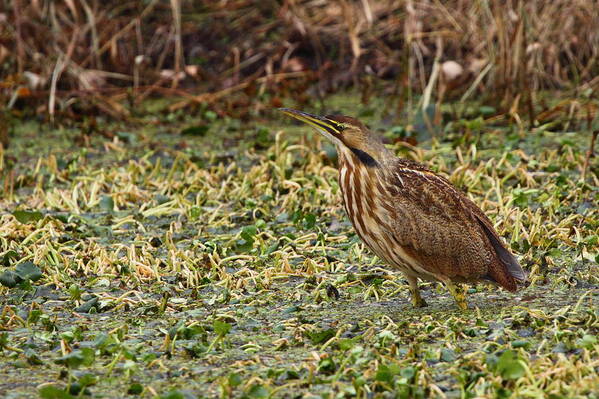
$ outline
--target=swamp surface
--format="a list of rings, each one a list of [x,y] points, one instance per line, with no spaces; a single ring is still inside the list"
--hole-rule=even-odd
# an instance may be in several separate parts
[[[357,237],[343,212],[339,190],[334,149],[308,129],[274,113],[251,122],[223,119],[210,110],[191,115],[167,113],[160,102],[150,103],[144,117],[125,123],[96,120],[92,128],[24,121],[15,127],[9,148],[2,154],[3,191],[0,201],[0,395],[4,398],[136,397],[153,398],[301,397],[498,398],[516,397],[595,398],[599,389],[598,222],[597,158],[592,159],[582,176],[591,133],[580,126],[557,123],[524,128],[506,119],[486,118],[486,107],[463,109],[432,138],[416,115],[410,129],[391,125],[369,106],[348,108],[352,96],[338,96],[337,107],[360,118],[385,135],[398,155],[421,161],[463,190],[487,213],[530,275],[530,282],[515,295],[484,284],[468,287],[469,310],[460,312],[441,284],[421,283],[428,308],[412,309],[407,285],[402,276],[371,255]]]

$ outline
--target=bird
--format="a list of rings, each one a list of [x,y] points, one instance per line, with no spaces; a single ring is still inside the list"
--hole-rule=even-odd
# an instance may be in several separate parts
[[[280,111],[311,126],[335,145],[338,156],[339,183],[345,211],[359,237],[375,255],[403,274],[409,285],[413,307],[428,306],[419,291],[418,281],[437,281],[444,284],[460,309],[468,309],[463,283],[487,282],[513,292],[518,291],[518,284],[526,281],[527,275],[516,258],[503,243],[490,220],[478,206],[448,180],[417,161],[397,157],[384,143],[381,136],[369,129],[357,119],[342,115],[320,116],[289,108],[279,108]]]

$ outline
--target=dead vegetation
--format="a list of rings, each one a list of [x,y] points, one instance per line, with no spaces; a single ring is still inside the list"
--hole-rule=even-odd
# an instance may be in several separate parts
[[[11,108],[21,104],[36,105],[38,112],[53,116],[81,105],[115,117],[131,116],[130,106],[154,94],[183,97],[176,109],[199,103],[225,103],[220,112],[237,114],[278,104],[287,95],[303,103],[347,85],[359,85],[365,101],[382,91],[396,99],[399,112],[415,94],[423,94],[424,104],[452,97],[466,99],[475,95],[509,113],[526,115],[531,122],[546,106],[535,94],[542,89],[568,89],[576,95],[592,95],[599,84],[599,32],[599,9],[592,0],[524,1],[388,1],[251,1],[247,0],[213,1],[169,1],[123,2],[94,0],[34,1],[7,0],[0,18],[0,63],[2,103]],[[264,92],[273,96],[262,102]]]

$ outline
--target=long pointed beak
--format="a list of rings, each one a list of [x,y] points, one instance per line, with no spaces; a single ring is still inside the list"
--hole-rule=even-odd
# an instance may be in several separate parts
[[[310,125],[314,127],[318,130],[331,135],[336,138],[340,137],[342,130],[337,122],[331,120],[327,118],[288,108],[279,108],[283,113]]]

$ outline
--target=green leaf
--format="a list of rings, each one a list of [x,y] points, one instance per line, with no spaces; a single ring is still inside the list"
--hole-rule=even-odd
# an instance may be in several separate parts
[[[340,350],[344,351],[349,350],[355,347],[358,340],[358,336],[353,338],[342,338],[337,341],[337,344]]]
[[[226,335],[230,332],[231,328],[231,325],[225,322],[219,321],[220,320],[216,320],[213,322],[213,326],[214,330],[217,334],[218,335],[222,337]]]
[[[80,300],[83,293],[83,292],[78,285],[74,284],[72,284],[69,288],[68,290],[70,297],[71,300]]]
[[[15,268],[15,272],[22,280],[26,280],[37,281],[42,277],[42,273],[39,267],[29,261],[20,264]]]
[[[478,108],[480,113],[481,114],[486,117],[496,114],[496,112],[497,112],[495,108],[490,106],[482,106]]]
[[[253,385],[248,391],[247,396],[250,398],[256,398],[261,399],[268,398],[269,396],[269,391],[262,385],[260,385],[256,384],[258,385]]]
[[[13,250],[10,250],[6,252],[3,257],[2,264],[4,266],[10,266],[11,262],[18,259],[18,257],[19,257],[17,252]]]
[[[27,224],[31,222],[36,222],[42,219],[43,218],[43,214],[41,212],[37,211],[33,211],[17,210],[12,213],[13,215],[20,223]]]
[[[232,387],[236,387],[240,385],[243,381],[241,377],[238,373],[233,373],[235,372],[231,373],[230,373],[228,377],[228,385]]]
[[[22,281],[20,277],[13,271],[12,270],[8,270],[0,274],[0,284],[9,288],[13,288],[14,287],[21,281]]]
[[[76,350],[70,353],[55,360],[56,364],[62,364],[70,368],[76,369],[82,366],[88,366],[92,365],[95,359],[95,351],[90,348],[81,348],[83,349]]]
[[[174,390],[159,396],[159,399],[186,399],[183,393],[180,392],[176,390]]]
[[[190,219],[195,220],[197,220],[201,215],[202,211],[200,207],[194,206],[189,209],[189,215]]]
[[[99,300],[97,297],[92,298],[76,308],[75,307],[75,312],[82,313],[90,313],[91,309],[95,307],[97,311],[96,305],[98,304]]]
[[[54,385],[46,385],[38,390],[39,396],[43,399],[74,399],[74,397],[64,390]]]
[[[499,358],[497,364],[497,373],[501,375],[505,379],[511,380],[512,379],[517,379],[525,375],[526,371],[523,361],[519,359],[517,353],[510,350],[506,350]]]
[[[415,377],[416,373],[416,369],[413,367],[406,367],[402,369],[401,368],[400,375],[403,377],[409,380],[413,379]]]
[[[31,324],[34,324],[38,322],[43,314],[42,310],[38,309],[32,309],[29,313],[27,317],[27,322]]]
[[[141,384],[137,383],[132,383],[129,387],[127,391],[127,394],[132,395],[138,395],[142,393],[143,391],[143,387]]]
[[[7,347],[9,343],[9,339],[8,334],[9,333],[3,332],[1,333],[0,334],[0,350],[1,350]]]
[[[194,126],[188,127],[184,129],[181,131],[181,135],[196,136],[202,137],[203,136],[207,133],[209,129],[209,125],[197,125],[199,126]]]
[[[515,348],[525,348],[525,349],[529,348],[531,344],[529,341],[525,340],[516,340],[512,342],[512,347]]]
[[[308,335],[313,344],[320,344],[325,342],[335,336],[336,332],[336,330],[332,328],[328,328],[330,329],[325,329],[318,331],[314,331],[308,332]]]
[[[454,362],[457,358],[457,357],[454,351],[448,348],[442,348],[441,351],[440,360],[444,362]]]
[[[26,358],[28,363],[32,365],[41,365],[44,363],[36,352],[31,348],[25,348],[24,350],[24,354]]]
[[[292,222],[295,224],[299,223],[303,218],[304,216],[303,212],[300,210],[294,211],[291,217]]]
[[[383,382],[390,384],[392,384],[394,379],[401,371],[401,367],[396,364],[380,364],[377,370],[375,377],[376,381]]]
[[[267,248],[263,255],[265,256],[269,256],[270,255],[278,249],[280,245],[280,241],[278,240],[271,245]]]
[[[257,230],[256,226],[252,225],[248,226],[244,226],[240,234],[243,239],[247,241],[253,241],[254,236],[256,235],[258,230]]]
[[[314,228],[314,227],[316,223],[316,215],[309,213],[311,214],[308,214],[304,215],[304,228],[307,230]]]
[[[69,387],[68,392],[72,395],[78,396],[85,393],[85,387],[81,385],[78,381],[74,381]]]
[[[204,113],[203,117],[207,120],[212,122],[216,120],[218,118],[218,114],[215,112],[211,110],[206,110]]]
[[[319,361],[318,372],[321,373],[328,375],[332,374],[336,371],[337,367],[333,359],[329,358],[325,358]]]
[[[258,129],[256,135],[256,143],[260,146],[265,148],[269,146],[273,141],[273,140],[268,129],[263,127],[259,128]]]
[[[580,347],[588,349],[592,349],[595,344],[597,344],[597,340],[596,336],[588,334],[584,334],[582,338],[576,341],[576,344]]]
[[[119,139],[125,143],[133,143],[133,144],[137,142],[137,136],[135,133],[118,131],[115,134]]]
[[[114,201],[112,197],[107,195],[104,195],[100,200],[99,205],[101,209],[105,212],[113,212],[114,210]]]
[[[78,378],[78,383],[83,387],[94,385],[97,383],[97,377],[94,375],[90,373],[85,373]]]

